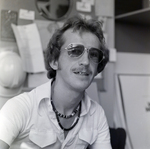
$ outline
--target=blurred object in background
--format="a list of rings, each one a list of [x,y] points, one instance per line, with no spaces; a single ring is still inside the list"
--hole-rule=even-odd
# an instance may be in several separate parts
[[[23,71],[22,62],[21,58],[20,57],[17,53],[10,51],[4,51],[0,52],[0,109],[6,101],[16,95],[20,94],[22,91],[22,87],[24,83],[26,76],[26,72]]]

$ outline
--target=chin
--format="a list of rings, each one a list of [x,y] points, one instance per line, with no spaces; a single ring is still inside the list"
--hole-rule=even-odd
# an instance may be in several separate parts
[[[88,82],[84,82],[82,81],[78,83],[76,81],[76,85],[75,85],[77,90],[82,91],[86,90],[90,85],[92,83]]]
[[[72,83],[74,83],[72,85],[77,89],[78,87],[78,90],[82,90],[83,91],[87,89],[90,85],[92,82],[94,77],[92,76],[81,76],[75,75],[75,76]]]

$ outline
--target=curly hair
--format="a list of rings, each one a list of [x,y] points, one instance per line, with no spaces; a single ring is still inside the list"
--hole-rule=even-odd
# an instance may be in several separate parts
[[[48,44],[47,48],[45,52],[45,62],[46,68],[48,72],[47,71],[47,76],[50,80],[50,78],[55,78],[56,74],[56,70],[55,70],[50,66],[50,62],[55,61],[57,61],[59,57],[61,46],[63,45],[64,41],[62,37],[63,34],[66,30],[71,29],[75,32],[77,31],[80,33],[86,32],[90,32],[96,35],[98,38],[101,44],[101,47],[100,47],[104,54],[104,58],[101,63],[98,64],[97,72],[99,73],[104,69],[106,64],[107,64],[108,60],[108,49],[106,48],[105,41],[102,29],[102,23],[99,21],[92,19],[87,20],[82,18],[83,17],[77,16],[73,16],[75,17],[70,18],[64,23],[63,27],[56,30]]]

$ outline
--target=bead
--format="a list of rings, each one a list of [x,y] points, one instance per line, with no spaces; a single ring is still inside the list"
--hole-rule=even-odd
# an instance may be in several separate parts
[[[51,103],[54,111],[56,114],[57,115],[60,117],[64,118],[68,119],[66,118],[71,118],[72,117],[79,111],[80,105],[81,104],[78,105],[76,109],[71,113],[73,114],[68,115],[64,115],[58,112],[55,107],[53,103],[53,100],[51,98]]]
[[[57,114],[56,116],[57,120],[60,127],[63,131],[69,131],[74,128],[77,124],[79,120],[81,112],[81,103],[80,101],[80,106],[78,116],[74,124],[69,128],[64,128],[61,124],[59,120],[59,118]]]

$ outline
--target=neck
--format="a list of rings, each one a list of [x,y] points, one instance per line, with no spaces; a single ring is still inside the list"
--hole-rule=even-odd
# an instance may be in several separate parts
[[[55,106],[56,110],[63,114],[68,115],[72,113],[72,112],[78,105],[83,98],[84,96],[84,92],[78,92],[73,90],[69,90],[63,87],[60,87],[62,86],[55,83],[57,82],[53,82],[52,89],[52,93],[51,97]]]

